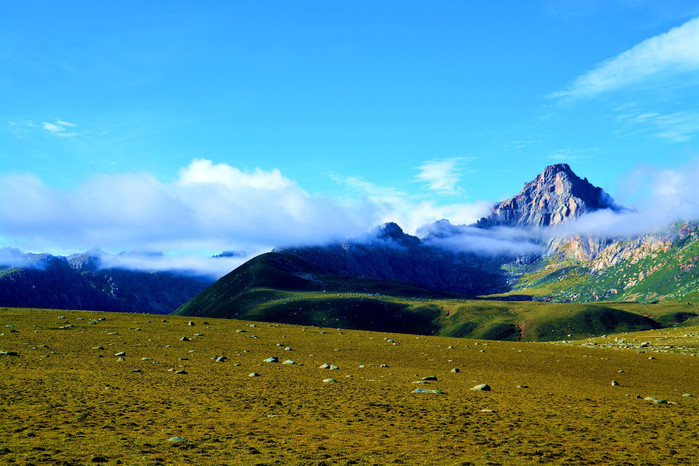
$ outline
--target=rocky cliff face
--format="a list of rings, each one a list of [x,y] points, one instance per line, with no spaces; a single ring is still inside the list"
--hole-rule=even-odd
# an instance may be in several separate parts
[[[490,215],[479,220],[476,225],[485,228],[496,226],[538,227],[556,226],[578,217],[584,213],[606,208],[619,209],[611,197],[600,188],[577,176],[567,164],[558,164],[549,166],[531,182],[527,183],[519,194],[508,200],[495,204]]]
[[[619,300],[651,302],[661,300],[696,300],[699,296],[699,225],[695,222],[677,224],[660,231],[622,240],[598,239],[577,236],[558,240],[552,245],[554,251],[545,258],[542,267],[522,277],[518,287],[520,291],[542,294],[548,299],[556,301],[578,301]]]

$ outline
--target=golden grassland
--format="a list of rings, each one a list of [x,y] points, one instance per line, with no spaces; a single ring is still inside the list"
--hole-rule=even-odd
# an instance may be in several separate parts
[[[0,350],[18,355],[0,355],[0,463],[5,464],[384,464],[699,464],[699,357],[646,347],[624,351],[587,341],[570,344],[500,342],[186,317],[68,311],[0,309]],[[685,345],[697,345],[697,338],[676,335]],[[672,329],[686,335],[698,335],[699,328]],[[473,385],[489,384],[492,391],[473,391]],[[412,393],[417,387],[445,393]],[[325,363],[339,367],[335,370],[318,368]],[[280,359],[277,363],[263,362],[272,355]],[[649,395],[669,403],[643,400]],[[226,362],[217,362],[212,356],[227,356]],[[124,351],[123,362],[115,354]],[[281,364],[288,358],[297,364]],[[431,375],[437,380],[421,381]]]

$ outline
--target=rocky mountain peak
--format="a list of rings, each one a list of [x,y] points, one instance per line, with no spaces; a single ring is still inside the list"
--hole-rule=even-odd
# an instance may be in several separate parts
[[[490,215],[479,220],[477,225],[481,227],[508,226],[540,227],[555,226],[578,217],[584,213],[607,208],[616,210],[620,209],[614,202],[612,198],[600,188],[593,185],[586,179],[582,179],[574,173],[568,164],[557,164],[549,166],[533,180],[525,184],[521,192],[512,198],[494,205]]]

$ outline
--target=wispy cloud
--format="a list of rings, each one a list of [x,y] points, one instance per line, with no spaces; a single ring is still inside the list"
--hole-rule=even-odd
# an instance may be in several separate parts
[[[333,179],[344,184],[354,190],[362,201],[361,205],[372,207],[366,211],[375,213],[375,224],[389,222],[396,222],[407,232],[411,234],[419,231],[420,227],[444,219],[448,219],[459,224],[470,224],[487,215],[493,202],[483,200],[467,203],[458,203],[442,204],[424,195],[410,195],[394,188],[387,188],[357,177],[343,177],[333,174]]]
[[[420,181],[426,183],[429,189],[443,195],[455,195],[463,193],[463,189],[458,186],[463,168],[464,158],[447,158],[449,159],[427,161],[418,167],[419,172],[415,178]]]
[[[556,232],[581,233],[599,236],[627,236],[648,233],[659,228],[664,228],[677,221],[689,221],[699,219],[699,199],[696,194],[696,188],[699,184],[699,157],[683,167],[675,169],[660,169],[656,167],[639,167],[626,174],[620,181],[624,192],[620,197],[620,203],[635,209],[620,212],[616,212],[606,209],[584,215],[572,223],[561,226]]]
[[[646,111],[639,107],[635,106],[633,107],[623,108],[619,114],[615,117],[615,121],[622,125],[619,131],[621,133],[633,131],[639,131],[652,134],[654,136],[670,142],[685,142],[690,140],[694,135],[699,133],[699,111],[690,110],[686,111],[679,111],[665,114],[656,112]]]
[[[567,88],[552,94],[548,97],[563,101],[594,97],[600,94],[619,89],[660,76],[666,76],[666,73],[677,73],[699,70],[699,18],[695,18],[665,33],[647,39],[619,55],[599,64],[595,68],[579,77]]]
[[[42,122],[42,128],[49,133],[54,136],[63,137],[72,137],[77,135],[76,131],[69,129],[77,128],[76,124],[65,121],[56,118],[55,123]]]
[[[579,149],[565,148],[558,150],[551,153],[546,157],[549,159],[558,162],[564,162],[575,161],[588,160],[594,158],[593,152],[594,153],[598,152],[599,149],[595,148],[587,149]]]

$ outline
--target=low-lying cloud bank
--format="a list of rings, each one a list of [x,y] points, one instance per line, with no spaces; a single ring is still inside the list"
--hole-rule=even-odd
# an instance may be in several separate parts
[[[245,251],[254,254],[280,246],[319,244],[359,235],[386,221],[395,221],[412,229],[445,217],[474,222],[487,208],[487,203],[438,206],[429,200],[412,198],[399,192],[361,187],[355,199],[342,199],[311,195],[277,169],[246,172],[226,164],[217,164],[198,158],[179,171],[179,176],[173,182],[165,183],[147,173],[129,173],[93,176],[71,191],[52,188],[32,174],[0,174],[3,193],[0,197],[0,246],[13,246],[29,251],[66,254],[96,248],[114,251],[166,251],[166,257],[130,255],[111,260],[122,261],[122,265],[156,270],[195,267],[209,270],[218,268],[225,260],[205,257],[228,250]]]
[[[554,236],[581,234],[603,237],[626,237],[652,231],[678,221],[699,220],[699,158],[678,170],[659,170],[652,167],[635,169],[620,181],[617,202],[632,208],[624,212],[597,211],[554,229],[524,231],[512,228],[480,229],[469,225],[488,213],[489,203],[439,205],[428,199],[412,197],[392,189],[379,187],[358,179],[350,180],[357,194],[352,200],[311,195],[278,170],[244,172],[229,165],[198,159],[181,169],[176,180],[166,184],[146,172],[95,176],[70,191],[51,188],[31,174],[8,174],[0,176],[3,193],[0,197],[0,246],[15,246],[27,251],[60,253],[79,252],[97,247],[113,251],[166,251],[164,255],[131,253],[105,256],[104,266],[152,270],[197,270],[219,276],[235,268],[246,259],[275,247],[317,245],[359,236],[388,221],[396,221],[407,233],[416,233],[428,243],[456,251],[488,255],[528,255],[541,253],[544,242]],[[232,250],[246,252],[236,257],[211,258],[213,254]],[[457,225],[432,223],[445,218]]]

